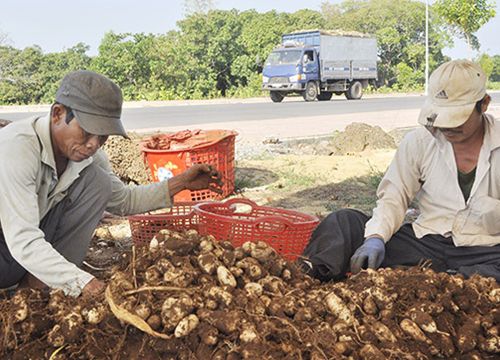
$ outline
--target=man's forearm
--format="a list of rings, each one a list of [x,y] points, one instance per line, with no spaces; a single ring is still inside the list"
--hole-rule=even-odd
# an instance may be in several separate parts
[[[175,176],[168,180],[168,187],[170,196],[173,196],[181,191],[186,189],[185,182],[184,178],[183,178],[182,174],[180,175]]]

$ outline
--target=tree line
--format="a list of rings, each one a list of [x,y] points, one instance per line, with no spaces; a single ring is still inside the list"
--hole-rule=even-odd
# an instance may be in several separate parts
[[[252,96],[260,94],[262,66],[267,56],[279,42],[283,33],[306,29],[337,29],[367,33],[377,37],[379,57],[379,85],[396,90],[414,90],[423,88],[425,64],[425,3],[413,0],[347,0],[338,5],[323,3],[320,11],[302,10],[292,13],[272,11],[261,13],[254,10],[211,10],[207,12],[193,12],[177,23],[178,29],[162,34],[108,32],[103,36],[96,57],[87,55],[89,47],[82,43],[59,53],[44,53],[38,45],[20,49],[0,44],[0,104],[51,103],[59,81],[67,72],[78,69],[89,69],[105,74],[116,82],[122,89],[126,100],[157,100]],[[443,26],[443,11],[436,6],[431,8],[429,22],[429,61],[431,70],[447,59],[441,51],[452,43],[448,27]],[[493,81],[500,81],[500,55],[493,56],[483,55],[480,60]],[[478,45],[473,35],[475,28],[466,29],[457,22],[454,29],[468,31],[471,46]],[[440,0],[436,2],[461,1],[465,0]],[[488,17],[495,16],[489,9]]]

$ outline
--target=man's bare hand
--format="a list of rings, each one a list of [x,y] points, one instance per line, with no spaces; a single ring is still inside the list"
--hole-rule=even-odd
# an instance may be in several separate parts
[[[208,189],[217,193],[222,193],[222,189],[220,188],[223,184],[221,179],[221,175],[213,166],[206,164],[195,164],[180,175],[182,178],[184,187],[189,190],[199,190]]]
[[[88,282],[82,291],[82,296],[95,296],[100,294],[105,291],[106,284],[98,279],[95,278]]]

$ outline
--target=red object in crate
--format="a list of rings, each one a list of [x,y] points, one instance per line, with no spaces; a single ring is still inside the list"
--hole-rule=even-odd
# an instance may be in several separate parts
[[[247,241],[265,241],[279,253],[289,260],[294,260],[301,255],[308,242],[312,232],[319,223],[319,219],[314,216],[295,211],[278,208],[260,206],[247,199],[232,199],[225,202],[204,202],[194,206],[194,212],[198,217],[198,230],[201,235],[211,234],[218,240],[228,240],[236,247],[240,246]],[[243,212],[237,207],[246,207]]]
[[[144,214],[129,216],[128,218],[132,235],[132,239],[135,245],[139,246],[144,245],[148,245],[151,239],[162,229],[167,229],[177,231],[183,231],[193,229],[198,230],[198,217],[193,210],[193,203],[176,203],[168,212],[157,214]]]
[[[193,132],[187,131],[171,134],[156,135],[154,139],[168,145],[168,149],[153,149],[148,147],[148,143],[151,144],[151,139],[141,142],[141,149],[145,155],[146,161],[151,171],[152,177],[155,182],[166,180],[183,172],[194,164],[203,163],[212,165],[221,173],[224,184],[222,188],[222,194],[218,194],[207,189],[194,191],[185,190],[173,196],[176,202],[196,202],[222,199],[233,193],[235,182],[235,138],[238,132],[226,130],[210,130],[202,131],[198,130]]]

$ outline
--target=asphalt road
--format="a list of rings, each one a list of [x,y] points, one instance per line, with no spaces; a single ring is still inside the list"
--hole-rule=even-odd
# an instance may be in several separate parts
[[[178,105],[150,106],[134,108],[125,108],[122,117],[126,129],[159,128],[185,126],[194,126],[209,123],[219,123],[245,121],[255,121],[286,118],[290,119],[304,117],[316,117],[328,115],[333,115],[400,110],[419,109],[424,101],[424,96],[368,97],[358,101],[348,101],[342,96],[338,96],[327,102],[314,102],[308,103],[299,98],[292,98],[282,103],[272,103],[271,101],[247,102],[224,104],[217,103],[205,105]],[[44,114],[44,112],[10,112],[0,114],[0,118],[14,121],[38,114]],[[500,107],[500,92],[491,93],[492,99],[491,106]]]
[[[349,101],[340,98],[326,102],[306,102],[301,99],[280,103],[265,102],[255,103],[226,104],[212,105],[182,106],[134,109],[128,109],[124,114],[123,119],[126,127],[137,128],[142,124],[149,128],[158,128],[168,126],[197,125],[205,123],[219,123],[239,121],[256,121],[273,119],[292,118],[308,116],[309,117],[328,115],[380,111],[395,109],[419,108],[423,101],[423,97],[392,98],[393,102],[387,98],[374,98],[357,101]]]

